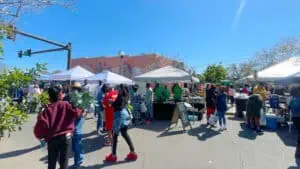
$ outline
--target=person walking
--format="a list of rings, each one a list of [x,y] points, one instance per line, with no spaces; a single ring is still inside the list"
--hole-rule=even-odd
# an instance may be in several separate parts
[[[208,90],[206,94],[206,101],[207,117],[207,125],[209,125],[209,119],[211,115],[215,113],[216,109],[216,87],[213,83]]]
[[[83,131],[82,131],[84,120],[83,114],[82,116],[80,116],[76,119],[74,124],[75,126],[74,135],[73,133],[72,142],[72,149],[74,153],[74,168],[76,168],[80,167],[83,162],[84,158],[84,152],[82,142],[82,135]],[[72,92],[77,92],[81,93],[82,91],[82,87],[80,83],[79,82],[75,82],[72,87]]]
[[[38,116],[37,121],[34,128],[34,133],[37,138],[41,140],[43,139],[47,142],[48,146],[48,169],[56,169],[56,165],[58,160],[61,169],[68,169],[68,156],[71,149],[71,136],[74,130],[74,122],[76,118],[80,117],[84,110],[77,108],[73,107],[72,105],[65,101],[60,100],[59,97],[62,91],[60,87],[56,86],[51,86],[48,91],[50,103]]]
[[[104,107],[103,104],[103,99],[106,93],[106,85],[103,85],[100,90],[99,90],[96,98],[97,102],[97,104],[95,108],[95,113],[94,115],[97,119],[97,124],[96,129],[98,134],[99,134],[104,132],[103,128],[104,130],[103,119],[104,119],[103,116]]]
[[[122,137],[124,138],[129,147],[130,151],[125,159],[130,161],[132,160],[136,160],[138,156],[137,155],[131,139],[129,135],[128,134],[128,126],[131,122],[131,118],[129,112],[128,113],[127,108],[129,101],[129,94],[128,89],[126,86],[120,85],[118,91],[118,96],[116,100],[112,105],[115,111],[114,115],[113,132],[113,137],[112,152],[110,155],[106,156],[105,160],[109,162],[116,162],[117,160],[117,154],[116,154],[118,138],[119,133],[121,132]]]
[[[297,131],[298,134],[297,143],[295,154],[295,157],[298,159],[300,159],[300,86],[298,86],[300,85],[292,87],[290,94],[291,93],[292,98],[289,104],[289,109],[291,110],[293,123],[295,124]]]
[[[226,119],[225,114],[228,108],[227,109],[226,96],[225,91],[225,87],[221,86],[220,88],[220,92],[218,96],[217,97],[216,106],[217,104],[217,110],[219,121],[220,129],[224,130],[228,129],[226,127]]]
[[[112,85],[108,84],[107,88],[108,92],[105,95],[103,99],[103,103],[105,110],[105,128],[107,132],[108,136],[105,142],[105,145],[110,146],[112,142],[112,130],[113,126],[114,112],[114,108],[112,107],[112,103],[117,99],[118,93],[113,87]]]
[[[148,82],[146,85],[146,89],[145,98],[144,98],[147,109],[149,119],[152,120],[153,120],[154,116],[153,113],[153,91],[150,84]]]

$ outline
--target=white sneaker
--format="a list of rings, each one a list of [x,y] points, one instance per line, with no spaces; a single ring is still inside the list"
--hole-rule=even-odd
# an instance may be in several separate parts
[[[227,130],[226,126],[224,124],[223,129],[223,130]]]

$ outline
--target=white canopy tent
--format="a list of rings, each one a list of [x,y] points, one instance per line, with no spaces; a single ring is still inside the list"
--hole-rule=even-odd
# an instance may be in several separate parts
[[[273,81],[280,80],[288,78],[296,77],[296,76],[300,77],[300,57],[293,57],[287,60],[270,67],[258,72],[257,75],[257,80],[262,81]],[[242,79],[245,80],[254,80],[254,76],[252,75]]]
[[[133,81],[125,77],[115,73],[114,73],[106,70],[98,74],[91,76],[87,78],[85,78],[89,81],[98,81],[100,80],[104,82],[105,83],[112,84],[116,85],[121,84],[133,85],[134,83]]]
[[[164,83],[173,82],[199,82],[199,79],[182,70],[176,68],[172,66],[167,66],[165,67],[151,71],[141,75],[136,76],[134,80],[142,82],[160,82]]]
[[[94,75],[94,73],[92,73],[89,71],[85,69],[80,66],[76,66],[76,67],[70,69],[66,71],[51,75],[49,79],[52,80],[60,81],[73,80],[81,80],[83,79]]]

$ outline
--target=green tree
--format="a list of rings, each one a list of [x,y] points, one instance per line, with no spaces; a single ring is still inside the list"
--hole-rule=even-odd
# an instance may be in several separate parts
[[[32,103],[25,99],[24,98],[21,104],[16,103],[13,99],[9,91],[12,89],[17,89],[28,86],[34,79],[38,78],[39,74],[46,70],[46,64],[37,64],[36,67],[25,71],[15,68],[9,71],[5,71],[4,73],[0,75],[0,99],[1,97],[0,106],[0,140],[4,135],[5,131],[9,133],[16,131],[17,129],[21,130],[21,126],[26,122],[28,118],[28,114]],[[45,104],[46,97],[44,94],[37,98],[41,101],[41,104]]]
[[[221,80],[225,80],[227,75],[227,70],[223,65],[219,64],[212,64],[214,65],[209,65],[206,69],[203,74],[202,74],[206,82],[215,83],[217,83],[221,81]]]

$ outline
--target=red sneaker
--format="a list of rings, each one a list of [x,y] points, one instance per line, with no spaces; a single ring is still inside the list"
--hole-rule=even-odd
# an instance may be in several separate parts
[[[131,161],[136,161],[138,157],[136,153],[133,153],[131,152],[127,155],[126,160]]]
[[[116,162],[117,160],[117,156],[115,156],[111,154],[105,157],[105,161],[110,162]]]

